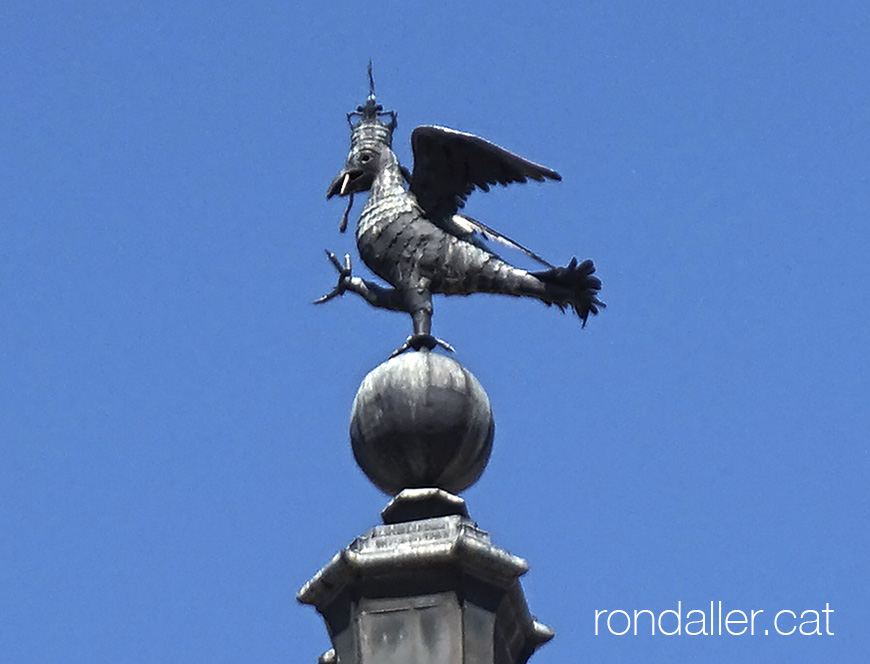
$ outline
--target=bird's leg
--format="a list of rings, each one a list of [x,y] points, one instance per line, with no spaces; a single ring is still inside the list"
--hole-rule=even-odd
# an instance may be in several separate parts
[[[429,308],[415,310],[411,313],[414,332],[414,336],[418,336],[422,337],[427,336],[431,336],[431,329],[432,309],[430,304]]]
[[[424,350],[429,351],[438,346],[453,353],[453,347],[446,342],[431,335],[431,322],[433,310],[431,302],[431,295],[427,289],[420,289],[408,295],[409,307],[412,318],[414,333],[408,337],[403,345],[390,355],[394,357],[412,348],[418,351]]]
[[[373,306],[392,310],[409,312],[405,299],[397,289],[385,288],[373,282],[352,276],[351,258],[349,254],[344,255],[344,263],[339,261],[335,254],[326,250],[327,255],[331,263],[339,273],[338,283],[331,292],[314,301],[315,304],[322,304],[349,291],[356,293],[362,297]]]
[[[454,350],[448,343],[431,335],[431,319],[433,311],[431,301],[431,295],[426,287],[410,292],[393,288],[385,288],[375,283],[353,276],[350,255],[346,253],[343,264],[331,251],[326,252],[328,258],[339,274],[338,282],[331,292],[316,300],[314,304],[322,304],[349,291],[361,295],[371,306],[410,313],[412,317],[414,332],[403,345],[390,355],[394,357],[409,349],[429,351],[438,345],[451,353]]]

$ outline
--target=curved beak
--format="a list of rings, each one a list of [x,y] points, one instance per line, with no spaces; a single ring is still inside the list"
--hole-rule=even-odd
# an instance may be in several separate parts
[[[373,181],[373,175],[360,169],[346,168],[339,173],[329,186],[327,193],[327,199],[337,195],[342,196],[366,190],[370,188]]]

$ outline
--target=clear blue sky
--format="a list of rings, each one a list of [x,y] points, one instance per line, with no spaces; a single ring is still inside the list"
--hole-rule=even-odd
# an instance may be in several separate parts
[[[366,60],[373,57],[379,99],[399,114],[396,151],[409,164],[408,133],[417,124],[432,123],[474,132],[560,171],[565,180],[472,195],[467,211],[554,261],[594,257],[609,308],[582,331],[577,320],[534,302],[482,296],[436,300],[435,332],[450,341],[490,394],[498,423],[493,458],[481,481],[465,494],[472,516],[500,544],[532,564],[524,583],[532,611],[558,634],[532,662],[864,662],[868,648],[868,433],[870,429],[870,229],[870,13],[865,2],[715,2],[435,3],[421,11],[404,3],[12,2],[0,9],[0,658],[4,663],[313,662],[329,643],[317,613],[294,602],[295,591],[343,546],[375,524],[387,499],[366,481],[352,460],[346,431],[351,401],[359,383],[410,331],[407,316],[371,309],[352,295],[318,308],[309,303],[335,283],[322,249],[356,253],[351,234],[337,234],[343,202],[324,200],[326,187],[343,163],[349,140],[344,115],[364,100]],[[831,609],[831,636],[594,636],[594,610],[704,608],[712,601],[748,611]]]

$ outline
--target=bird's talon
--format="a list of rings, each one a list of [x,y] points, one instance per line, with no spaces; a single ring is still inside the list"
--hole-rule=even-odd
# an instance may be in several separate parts
[[[435,338],[435,340],[437,345],[441,347],[445,350],[449,352],[455,352],[455,349],[450,344],[443,340]]]
[[[413,349],[419,351],[432,351],[437,345],[450,352],[455,352],[454,348],[448,343],[429,334],[415,334],[408,337],[403,345],[394,351],[389,357],[394,358],[408,350]]]
[[[350,254],[345,254],[343,265],[333,252],[326,250],[327,257],[332,264],[339,273],[338,283],[332,291],[314,301],[315,304],[322,304],[336,297],[344,294],[348,288],[348,283],[351,277],[352,272],[351,259]]]

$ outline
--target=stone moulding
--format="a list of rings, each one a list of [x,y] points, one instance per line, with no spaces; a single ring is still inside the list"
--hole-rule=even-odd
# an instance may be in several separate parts
[[[489,653],[502,652],[509,658],[496,661],[525,662],[535,649],[553,637],[553,630],[531,617],[519,579],[528,569],[526,561],[492,544],[490,536],[465,516],[452,515],[377,526],[335,555],[298,593],[298,601],[314,606],[326,620],[340,662],[367,664],[371,661],[362,654],[373,637],[368,632],[378,621],[368,617],[386,611],[396,616],[396,632],[378,638],[412,639],[424,605],[433,611],[439,606],[438,632],[450,643],[455,643],[457,662],[495,661],[489,657],[469,659],[462,653],[484,647]]]

